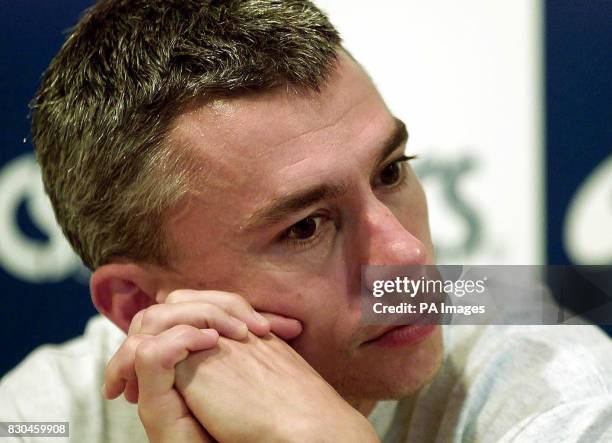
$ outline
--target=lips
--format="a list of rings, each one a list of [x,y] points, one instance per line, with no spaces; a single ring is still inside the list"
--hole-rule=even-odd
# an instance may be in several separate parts
[[[402,322],[397,321],[395,324],[392,324],[378,330],[362,343],[362,345],[373,343],[385,339],[389,339],[394,337],[403,336],[407,334],[418,335],[422,333],[427,333],[434,329],[436,325],[440,324],[440,314],[423,314],[415,316],[408,321],[406,321],[406,317],[401,318]]]
[[[380,329],[370,336],[366,342],[373,341],[379,338],[383,335],[395,329],[401,328],[408,325],[413,325],[427,323],[432,323],[436,321],[428,318],[431,316],[424,314],[409,315],[403,314],[397,316],[390,324]]]
[[[366,344],[374,341],[380,338],[385,334],[393,330],[401,328],[406,325],[399,325],[395,326],[392,326],[385,328],[381,330],[372,337],[365,341],[363,344]]]
[[[371,339],[366,341],[361,345],[372,345],[390,348],[413,345],[424,339],[432,333],[438,326],[434,324],[414,324],[410,325],[395,326],[386,329],[376,336]]]
[[[407,325],[397,325],[393,326],[394,325],[387,327],[379,331],[370,338],[367,340],[363,342],[363,344],[367,344],[373,342],[377,340],[389,332],[395,330],[402,328]]]

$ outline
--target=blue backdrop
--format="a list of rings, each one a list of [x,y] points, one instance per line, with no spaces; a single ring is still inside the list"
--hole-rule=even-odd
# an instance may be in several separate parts
[[[1,35],[0,68],[2,106],[0,108],[0,169],[6,173],[6,164],[33,150],[30,139],[28,103],[33,96],[42,73],[65,39],[66,32],[77,20],[82,11],[91,3],[83,0],[40,1],[36,0],[0,1],[0,31]],[[0,374],[11,368],[38,344],[50,342],[59,343],[81,332],[87,319],[95,312],[90,300],[84,272],[76,266],[66,272],[67,275],[44,279],[44,283],[37,284],[17,276],[0,263],[0,285],[2,301],[0,312],[0,328],[5,349],[0,360]],[[24,194],[14,211],[19,227],[25,235],[43,246],[48,239],[37,227],[27,206],[28,195]],[[0,242],[8,242],[7,236],[0,236]],[[3,194],[8,189],[0,189]]]

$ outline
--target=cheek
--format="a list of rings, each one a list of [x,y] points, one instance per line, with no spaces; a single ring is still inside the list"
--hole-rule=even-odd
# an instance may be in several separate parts
[[[321,330],[328,331],[332,330],[339,322],[346,309],[344,301],[345,297],[342,284],[336,285],[331,282],[324,281],[320,278],[316,279],[304,279],[294,276],[294,278],[282,279],[284,281],[275,280],[271,286],[266,299],[261,302],[277,313],[299,319],[303,324],[307,333]]]
[[[261,309],[298,319],[308,328],[330,328],[338,321],[337,316],[346,311],[351,301],[350,289],[353,273],[349,273],[349,264],[339,241],[332,247],[328,248],[325,256],[316,260],[313,254],[295,254],[280,260],[275,256],[252,256],[242,267],[249,275],[244,285],[248,285],[252,304]]]
[[[291,344],[305,352],[313,347],[321,348],[321,342],[333,347],[337,343],[345,343],[359,320],[359,311],[358,294],[350,294],[348,281],[349,275],[346,271],[344,259],[337,259],[321,273],[291,272],[259,266],[250,272],[250,287],[248,299],[255,308],[261,310],[297,319],[302,322],[304,329],[302,335]]]
[[[317,323],[326,317],[319,314],[321,310],[329,312],[335,298],[329,296],[330,289],[325,277],[313,276],[307,273],[290,271],[266,264],[260,263],[256,266],[244,266],[238,284],[240,290],[255,309],[298,319],[306,326]]]
[[[304,330],[301,336],[291,342],[291,346],[303,357],[320,373],[327,378],[349,361],[354,345],[355,335],[359,331],[360,309],[359,304],[354,302],[355,296],[347,293],[347,287],[342,279],[338,278],[341,283],[329,285],[321,285],[317,291],[310,292],[307,304],[304,309],[305,317],[303,321]]]

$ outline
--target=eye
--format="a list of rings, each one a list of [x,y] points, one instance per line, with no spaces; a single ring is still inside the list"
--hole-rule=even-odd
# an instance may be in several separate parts
[[[395,184],[400,180],[401,176],[401,164],[397,162],[393,162],[384,168],[380,175],[380,180],[383,185],[388,186]]]
[[[415,158],[415,156],[403,156],[398,159],[390,163],[381,170],[374,183],[376,186],[391,187],[401,184],[405,180],[406,176],[405,164],[406,162]]]
[[[317,231],[322,220],[322,216],[308,216],[293,225],[287,229],[285,236],[287,239],[302,240],[306,240],[316,235]]]

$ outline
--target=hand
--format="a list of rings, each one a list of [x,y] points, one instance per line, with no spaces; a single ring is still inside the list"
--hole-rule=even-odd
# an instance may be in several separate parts
[[[214,349],[194,353],[176,366],[175,384],[192,413],[214,438],[221,442],[351,442],[377,442],[378,438],[366,418],[348,404],[302,357],[283,341],[271,333],[260,338],[248,333],[248,338],[240,342],[221,337]]]
[[[174,366],[191,352],[211,348],[216,345],[220,333],[226,337],[238,340],[246,338],[248,328],[253,333],[262,335],[272,330],[286,339],[292,339],[301,333],[301,324],[296,320],[268,313],[259,314],[241,297],[235,294],[216,291],[203,291],[181,290],[170,293],[163,304],[152,305],[134,316],[125,341],[109,362],[105,372],[105,382],[103,393],[106,398],[115,398],[123,392],[127,401],[139,404],[139,414],[151,441],[186,441],[205,442],[212,441],[201,426],[194,420],[181,397],[174,388]]]

